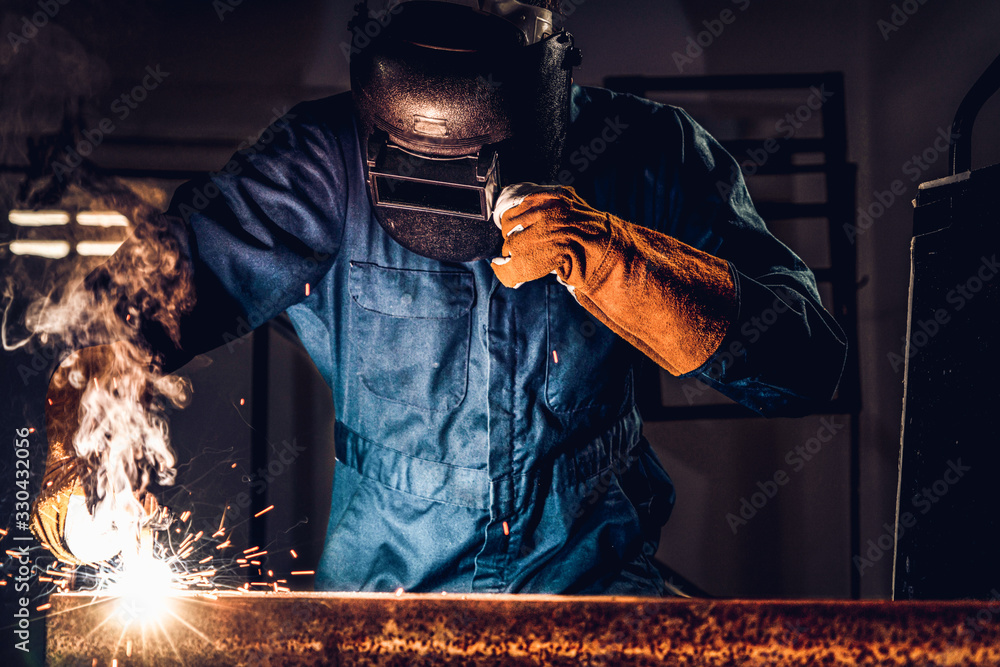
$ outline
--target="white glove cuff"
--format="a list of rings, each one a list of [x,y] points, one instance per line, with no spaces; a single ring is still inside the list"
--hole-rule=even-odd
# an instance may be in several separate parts
[[[532,194],[560,190],[562,186],[544,186],[526,182],[511,185],[504,188],[501,193],[494,207],[493,216],[493,220],[497,227],[502,230],[502,215],[509,210],[518,206],[523,202],[526,197]],[[520,231],[516,228],[510,232]]]

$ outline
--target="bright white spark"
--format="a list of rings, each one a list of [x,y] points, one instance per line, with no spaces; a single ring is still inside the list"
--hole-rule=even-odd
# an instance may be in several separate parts
[[[125,561],[122,571],[111,575],[108,588],[108,592],[119,597],[119,611],[128,621],[136,621],[145,625],[159,621],[169,610],[168,603],[173,591],[173,575],[169,566],[164,562],[150,555],[138,555]]]

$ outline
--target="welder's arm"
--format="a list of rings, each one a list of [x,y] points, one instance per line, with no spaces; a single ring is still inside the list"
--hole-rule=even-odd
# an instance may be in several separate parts
[[[84,283],[100,308],[116,314],[120,326],[111,325],[109,345],[126,338],[150,353],[160,371],[171,373],[198,354],[232,343],[306,297],[306,284],[316,285],[332,264],[339,247],[347,205],[349,156],[344,147],[356,143],[347,104],[343,104],[338,122],[337,109],[306,104],[295,108],[265,132],[258,144],[239,152],[218,172],[179,186],[165,214],[138,221],[136,231],[107,262],[89,275]],[[78,459],[72,446],[82,390],[68,381],[66,367],[57,370],[50,384],[46,417],[49,451],[43,486],[31,513],[34,533],[58,558],[71,562],[103,560],[102,555],[85,549],[111,527],[92,525],[80,479],[87,463]],[[111,349],[104,344],[75,351],[75,369],[83,369],[82,386],[101,370]],[[76,528],[86,539],[72,543]]]
[[[823,307],[812,270],[787,246],[772,234],[751,201],[739,164],[706,130],[680,109],[663,108],[662,140],[655,189],[648,187],[644,195],[663,207],[653,227],[728,262],[733,271],[739,311],[714,356],[688,375],[764,416],[795,416],[823,410],[837,388],[847,355],[846,338],[836,319]]]
[[[495,216],[505,237],[503,258],[494,259],[493,268],[501,282],[510,287],[553,273],[571,290],[579,303],[598,319],[675,376],[700,368],[715,352],[736,314],[736,293],[728,263],[659,232],[635,225],[589,207],[571,188],[554,187],[544,188],[524,184],[506,189],[497,204]]]
[[[812,271],[769,231],[752,204],[738,164],[721,145],[683,111],[663,105],[630,129],[636,140],[617,158],[624,161],[588,189],[587,201],[607,202],[607,210],[630,211],[640,226],[598,212],[567,194],[533,208],[530,201],[502,216],[520,216],[521,221],[501,225],[505,232],[526,228],[506,238],[509,263],[494,267],[507,283],[535,279],[553,270],[578,291],[579,301],[614,329],[670,371],[699,381],[764,416],[795,416],[821,409],[833,395],[845,363],[847,348],[843,331],[821,303]],[[541,220],[543,224],[531,234],[526,233]]]
[[[348,205],[350,151],[356,142],[347,104],[332,109],[317,102],[298,105],[267,129],[258,143],[235,154],[219,172],[183,184],[176,190],[166,214],[156,223],[177,239],[193,286],[193,306],[180,314],[172,329],[146,317],[142,319],[143,336],[162,362],[163,369],[172,372],[198,354],[229,345],[308,296],[307,284],[314,288],[333,264],[340,248]]]

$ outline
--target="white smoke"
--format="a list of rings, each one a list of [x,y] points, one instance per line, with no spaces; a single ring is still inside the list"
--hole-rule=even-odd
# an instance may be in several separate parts
[[[184,258],[165,218],[133,191],[115,179],[91,178],[89,183],[71,188],[63,196],[61,205],[73,209],[85,198],[90,208],[118,211],[137,223],[134,232],[110,260],[85,276],[89,267],[82,263],[54,290],[33,300],[25,311],[23,324],[30,335],[27,344],[43,343],[71,353],[59,364],[50,384],[46,428],[49,441],[70,442],[80,462],[80,475],[95,525],[112,526],[133,541],[138,539],[138,529],[150,519],[140,500],[150,484],[169,485],[174,482],[176,460],[169,441],[168,412],[188,404],[191,386],[185,379],[162,375],[158,356],[149,348],[144,333],[155,329],[163,340],[179,343],[181,317],[193,304],[193,292]],[[14,285],[17,275],[8,276],[8,285]]]
[[[131,534],[151,517],[139,499],[150,484],[172,485],[175,475],[175,457],[169,442],[168,413],[187,404],[191,389],[185,380],[162,376],[157,359],[142,332],[157,330],[161,344],[179,343],[181,315],[193,305],[193,292],[178,242],[159,212],[164,204],[163,192],[101,175],[87,163],[56,180],[44,166],[53,164],[97,115],[98,94],[110,85],[110,69],[54,20],[35,30],[25,23],[25,15],[7,6],[0,17],[0,135],[0,164],[31,166],[30,175],[13,184],[7,179],[0,181],[0,216],[12,209],[102,210],[119,212],[133,222],[134,234],[97,272],[91,259],[77,256],[50,262],[41,277],[33,260],[11,256],[0,247],[0,260],[7,260],[0,292],[3,330],[0,340],[6,350],[49,345],[64,357],[49,385],[52,404],[46,406],[46,428],[49,440],[71,445],[77,456],[88,507],[97,523],[117,526],[119,531]],[[27,330],[13,336],[13,328]]]

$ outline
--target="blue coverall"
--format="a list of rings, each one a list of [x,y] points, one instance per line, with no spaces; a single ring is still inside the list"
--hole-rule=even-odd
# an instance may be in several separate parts
[[[659,594],[665,590],[651,560],[674,502],[674,487],[644,437],[633,391],[634,371],[643,355],[588,314],[552,276],[510,290],[499,284],[487,260],[463,264],[434,261],[410,252],[393,241],[374,220],[349,93],[298,105],[221,171],[179,187],[168,210],[192,263],[198,302],[183,324],[182,351],[161,345],[169,369],[287,310],[306,349],[334,392],[336,465],[327,540],[317,571],[317,587],[327,590]],[[571,125],[561,183],[571,185],[592,207],[665,233],[728,261],[736,283],[740,313],[715,357],[690,375],[765,416],[802,414],[831,397],[839,379],[847,349],[840,328],[820,304],[813,275],[797,256],[770,234],[754,209],[734,161],[711,136],[680,109],[599,89],[573,86]]]

